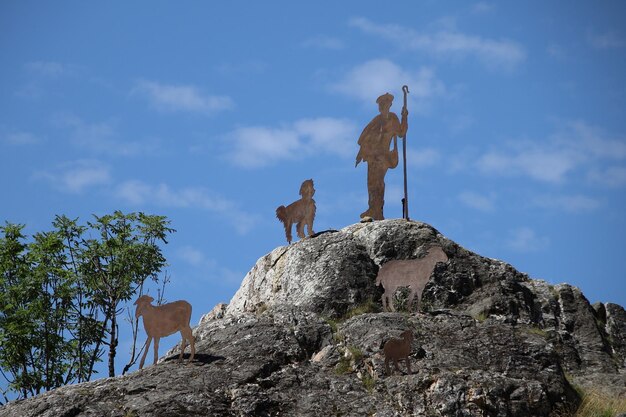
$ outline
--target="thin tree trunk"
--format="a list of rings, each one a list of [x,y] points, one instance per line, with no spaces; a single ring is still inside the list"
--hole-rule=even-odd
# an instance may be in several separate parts
[[[111,327],[109,347],[108,365],[109,373],[109,377],[115,377],[115,361],[117,341],[117,326],[116,313],[114,308],[112,308],[111,319]]]

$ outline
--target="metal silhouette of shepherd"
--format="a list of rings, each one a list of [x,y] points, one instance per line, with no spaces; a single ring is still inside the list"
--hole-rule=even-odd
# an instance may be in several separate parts
[[[387,170],[395,168],[398,164],[397,137],[405,138],[408,127],[407,117],[406,98],[401,114],[401,122],[395,113],[390,111],[394,96],[386,92],[377,99],[380,114],[374,117],[363,130],[358,140],[360,149],[357,155],[355,167],[362,161],[367,162],[368,166],[367,178],[368,194],[368,209],[360,215],[361,218],[369,217],[375,220],[380,220],[384,219],[383,213],[385,186],[384,180]],[[408,210],[405,202],[403,209],[403,218],[408,216]],[[408,93],[408,88],[403,88],[404,94]],[[393,149],[390,150],[390,145],[393,140]]]
[[[312,197],[315,193],[313,180],[309,179],[304,181],[301,185],[300,190],[301,199],[298,200],[286,206],[281,205],[276,210],[276,216],[284,225],[286,238],[289,244],[292,242],[292,227],[295,222],[298,238],[305,238],[304,229],[306,224],[309,236],[314,235],[313,226],[316,210],[315,202]]]
[[[189,359],[189,364],[193,360],[195,353],[195,341],[190,324],[192,306],[186,301],[181,300],[154,307],[151,303],[154,299],[146,294],[138,298],[134,304],[137,305],[136,312],[136,319],[143,315],[143,320],[144,328],[148,336],[144,353],[140,362],[139,369],[143,368],[144,362],[152,339],[154,339],[154,364],[156,364],[158,357],[158,353],[159,339],[180,331],[182,338],[179,361],[182,361],[183,355],[186,345],[186,340],[189,341],[191,349],[191,355]]]

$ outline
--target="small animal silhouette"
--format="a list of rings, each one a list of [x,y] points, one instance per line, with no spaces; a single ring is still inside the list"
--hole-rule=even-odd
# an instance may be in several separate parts
[[[195,354],[195,340],[189,323],[191,317],[192,307],[187,301],[177,301],[158,306],[151,305],[153,298],[147,295],[143,295],[138,298],[134,304],[137,305],[136,312],[136,319],[143,315],[143,320],[144,328],[148,336],[144,353],[140,362],[139,369],[143,368],[144,362],[152,339],[154,339],[154,365],[157,362],[159,341],[161,337],[169,336],[177,331],[180,331],[182,338],[179,360],[181,362],[186,344],[186,340],[189,341],[191,348],[191,355],[189,359],[189,363],[192,361]]]
[[[409,357],[411,353],[411,343],[413,338],[413,334],[411,330],[406,330],[401,334],[401,338],[392,338],[385,343],[383,347],[383,350],[385,358],[385,368],[387,375],[391,374],[389,366],[389,361],[393,362],[395,368],[399,373],[398,360],[406,359],[406,363],[409,375],[411,372],[410,361]]]
[[[313,225],[316,209],[315,201],[312,198],[315,192],[313,180],[309,179],[304,181],[301,185],[299,194],[303,197],[302,198],[290,204],[286,207],[281,205],[276,210],[276,217],[284,224],[286,237],[288,243],[292,243],[292,236],[291,232],[293,223],[296,223],[297,234],[300,239],[305,238],[304,230],[305,224],[308,228],[308,236],[314,235]]]
[[[446,262],[448,257],[439,246],[433,246],[428,251],[427,255],[420,259],[406,260],[393,260],[386,263],[380,268],[376,281],[376,285],[382,285],[385,290],[382,297],[383,310],[388,310],[388,306],[391,311],[395,311],[393,296],[399,287],[409,287],[410,292],[407,304],[408,311],[411,311],[413,300],[417,295],[418,305],[425,287],[434,269],[435,265],[439,262]]]

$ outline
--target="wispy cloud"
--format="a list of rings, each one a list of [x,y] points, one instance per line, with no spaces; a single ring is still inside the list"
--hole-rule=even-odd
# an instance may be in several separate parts
[[[598,200],[594,198],[579,194],[573,195],[565,195],[545,194],[533,198],[531,202],[531,206],[547,209],[576,213],[591,212],[601,207],[602,203]]]
[[[137,180],[130,180],[119,184],[116,190],[116,196],[130,204],[138,206],[147,204],[165,207],[185,208],[207,210],[228,219],[234,226],[238,233],[245,234],[252,228],[257,221],[256,216],[241,210],[235,202],[227,199],[207,189],[200,187],[187,187],[179,189],[175,189],[164,183],[153,185]]]
[[[216,71],[225,76],[235,77],[248,76],[251,74],[258,74],[267,71],[270,67],[267,62],[258,60],[248,60],[241,62],[223,62],[215,66]]]
[[[476,58],[486,66],[490,68],[498,68],[511,69],[516,67],[526,59],[525,49],[518,43],[507,39],[500,39],[496,40],[468,34],[453,30],[442,30],[432,33],[421,33],[409,28],[393,24],[379,24],[362,17],[357,17],[350,20],[349,24],[368,34],[378,36],[394,43],[400,47],[412,50],[420,50],[440,57],[462,57],[471,56]]]
[[[177,254],[182,260],[189,264],[193,266],[200,266],[204,264],[208,261],[206,257],[203,252],[196,248],[188,245],[178,248]]]
[[[190,245],[186,245],[179,248],[176,252],[176,256],[185,263],[198,271],[199,275],[205,277],[205,281],[209,281],[215,284],[239,284],[245,275],[223,266],[217,261],[211,257],[206,255],[202,250]]]
[[[33,174],[33,178],[43,180],[49,182],[57,189],[63,192],[76,194],[81,193],[87,189],[92,187],[106,185],[111,182],[110,168],[106,165],[96,160],[78,160],[62,164],[53,170],[45,171],[38,171]]]
[[[490,212],[494,211],[495,207],[495,203],[496,197],[493,193],[488,195],[480,194],[475,192],[469,191],[465,191],[459,194],[458,198],[462,203],[468,207],[484,212]]]
[[[566,175],[574,169],[579,162],[579,156],[571,152],[562,152],[557,149],[548,149],[541,145],[529,143],[514,153],[510,154],[500,151],[492,151],[485,154],[477,161],[478,168],[485,174],[506,175],[526,175],[536,180],[557,183],[563,181]]]
[[[233,145],[227,156],[235,165],[246,168],[257,168],[271,165],[284,160],[294,160],[314,154],[324,153],[344,157],[354,154],[355,140],[357,133],[356,126],[350,121],[344,119],[326,118],[316,118],[314,119],[302,119],[290,124],[279,127],[256,126],[250,127],[241,127],[226,135],[229,142]]]
[[[71,142],[75,145],[95,153],[108,155],[127,156],[147,153],[154,150],[154,144],[147,142],[126,141],[121,138],[116,128],[116,122],[112,121],[90,123],[74,115],[62,115],[56,117],[54,121],[57,126],[68,129]]]
[[[433,148],[416,148],[412,145],[407,147],[407,165],[409,169],[415,168],[418,169],[429,168],[439,163],[441,159],[441,155],[439,151]],[[411,140],[408,132],[407,135],[407,139],[409,144]],[[400,142],[398,146],[400,149]]]
[[[546,51],[549,56],[553,58],[561,60],[567,58],[568,55],[566,49],[562,45],[555,43],[551,43],[546,47]]]
[[[36,74],[43,76],[54,78],[67,75],[71,75],[75,73],[76,69],[74,66],[53,61],[33,61],[25,64],[25,68],[29,71]]]
[[[472,7],[472,12],[476,13],[477,14],[484,14],[492,12],[495,10],[495,5],[492,3],[487,2],[483,1],[482,1],[475,3]]]
[[[454,134],[459,134],[466,131],[475,125],[475,118],[467,114],[461,114],[449,118],[447,122],[450,132]]]
[[[520,227],[509,232],[509,235],[506,241],[506,245],[511,249],[518,252],[533,252],[545,249],[549,246],[550,241],[548,237],[540,236],[532,229],[528,227]]]
[[[11,132],[0,136],[0,141],[10,145],[23,146],[29,145],[33,145],[37,144],[41,142],[41,138],[29,132]]]
[[[322,35],[318,35],[309,38],[302,42],[302,46],[308,48],[313,48],[327,50],[334,50],[336,51],[345,49],[345,43],[339,38]]]
[[[610,187],[620,187],[626,185],[626,166],[612,166],[607,168],[599,167],[589,172],[588,177],[591,182],[602,185]]]
[[[360,100],[374,107],[376,98],[386,92],[394,93],[401,96],[400,86],[405,85],[410,86],[409,98],[412,102],[421,107],[429,99],[442,95],[445,91],[445,85],[437,78],[433,69],[425,67],[415,71],[406,70],[387,59],[377,59],[368,61],[351,69],[342,79],[330,86],[331,90]]]
[[[581,173],[591,179],[602,183],[602,172],[607,172],[600,168],[611,162],[626,160],[626,141],[609,137],[601,130],[580,121],[568,122],[560,131],[541,141],[531,141],[527,140],[510,143],[503,149],[488,151],[477,159],[476,166],[480,172],[489,175],[516,176],[527,176],[535,180],[552,183],[562,183],[575,172]],[[622,168],[616,167],[606,178],[615,178],[619,184]]]
[[[589,31],[587,34],[587,41],[589,45],[596,49],[618,49],[626,47],[626,40],[622,37],[613,32],[608,32],[599,34]]]
[[[191,112],[211,115],[221,111],[233,109],[234,105],[234,101],[228,96],[212,95],[206,95],[199,91],[197,87],[186,85],[171,85],[145,80],[140,80],[132,90],[132,94],[142,96],[148,100],[151,105],[160,111],[173,112]]]

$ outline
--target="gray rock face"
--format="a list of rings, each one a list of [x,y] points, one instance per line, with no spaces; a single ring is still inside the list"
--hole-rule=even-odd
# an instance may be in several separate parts
[[[347,309],[377,295],[378,291],[373,284],[377,273],[377,266],[369,257],[363,244],[346,233],[325,233],[314,239],[306,239],[298,244],[278,248],[259,260],[250,272],[246,275],[240,288],[228,305],[227,314],[239,314],[245,312],[252,312],[279,305],[293,305],[325,315],[339,316],[345,313]]]
[[[338,232],[324,233],[275,250],[258,260],[227,307],[221,304],[203,318],[195,330],[197,359],[190,365],[176,363],[177,347],[168,352],[158,364],[125,376],[69,386],[0,408],[0,416],[336,416],[546,416],[563,407],[576,405],[580,398],[570,383],[606,389],[617,395],[626,395],[626,311],[616,304],[591,305],[579,290],[567,284],[552,286],[542,281],[532,280],[502,261],[485,258],[465,250],[424,223],[387,220],[352,225]],[[358,306],[380,307],[381,289],[373,285],[380,266],[391,259],[417,259],[433,244],[441,246],[450,260],[436,266],[425,289],[418,313],[355,313]],[[409,328],[414,333],[411,358],[413,373],[384,374],[383,342]]]

